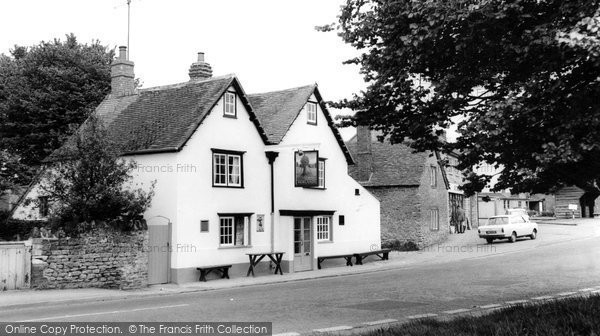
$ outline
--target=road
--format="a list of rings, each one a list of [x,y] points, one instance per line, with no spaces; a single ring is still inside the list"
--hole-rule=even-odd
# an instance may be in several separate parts
[[[355,326],[365,322],[389,319],[402,319],[410,315],[441,312],[570,291],[600,285],[600,246],[598,236],[588,234],[598,229],[576,227],[544,226],[538,240],[523,239],[514,244],[500,242],[493,245],[495,253],[477,253],[477,249],[490,249],[482,240],[468,241],[461,249],[470,255],[465,258],[454,258],[371,273],[229,289],[101,302],[86,302],[0,310],[0,321],[84,321],[97,322],[120,321],[185,321],[189,322],[226,321],[272,321],[274,333],[289,332],[306,332],[316,329],[342,325]],[[457,249],[451,253],[464,253]]]

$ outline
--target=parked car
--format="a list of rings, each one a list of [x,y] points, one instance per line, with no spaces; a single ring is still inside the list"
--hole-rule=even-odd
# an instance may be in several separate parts
[[[490,217],[487,224],[478,228],[479,237],[485,239],[490,244],[496,239],[508,239],[511,243],[515,242],[518,237],[529,237],[532,239],[536,239],[538,231],[538,227],[537,223],[529,221],[529,219],[521,215],[506,215],[502,216],[498,216]]]

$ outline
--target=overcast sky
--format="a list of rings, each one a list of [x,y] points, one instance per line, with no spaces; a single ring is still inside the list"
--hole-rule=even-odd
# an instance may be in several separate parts
[[[237,75],[247,93],[270,91],[317,83],[326,101],[348,97],[366,87],[356,66],[341,64],[358,53],[344,42],[334,33],[315,32],[314,26],[335,22],[343,0],[131,0],[130,59],[135,62],[135,73],[143,82],[143,88],[187,81],[189,65],[197,59],[197,52],[203,51],[207,62],[211,64],[215,76],[232,73]],[[127,0],[15,0],[2,1],[0,15],[0,53],[6,54],[16,45],[30,46],[43,40],[64,39],[65,34],[74,33],[80,42],[89,42],[96,39],[111,47],[127,44]]]

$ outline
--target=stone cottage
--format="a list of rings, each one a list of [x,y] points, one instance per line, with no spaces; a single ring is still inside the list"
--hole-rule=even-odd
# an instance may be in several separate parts
[[[435,153],[414,153],[409,146],[401,144],[392,145],[388,142],[378,142],[377,134],[365,126],[358,126],[356,135],[346,143],[357,164],[350,169],[351,175],[364,187],[376,196],[381,203],[381,223],[382,245],[387,246],[400,246],[421,248],[444,240],[449,233],[448,202],[448,182],[439,155]]]

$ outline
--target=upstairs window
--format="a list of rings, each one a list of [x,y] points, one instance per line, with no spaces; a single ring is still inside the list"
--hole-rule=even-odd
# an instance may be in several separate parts
[[[318,165],[318,188],[325,188],[325,162],[327,162],[323,159],[319,158]]]
[[[47,217],[49,213],[49,197],[47,196],[41,196],[38,198],[39,206],[39,215],[42,217]]]
[[[243,152],[226,151],[213,149],[213,187],[232,187],[243,188]]]
[[[235,118],[237,114],[236,107],[236,94],[231,92],[226,92],[224,96],[224,116],[227,117],[231,117]]]
[[[316,103],[312,102],[308,102],[306,105],[307,117],[307,123],[309,124],[316,125],[317,123],[317,108]]]
[[[432,188],[438,187],[437,186],[437,167],[433,166],[430,166],[430,184]]]

